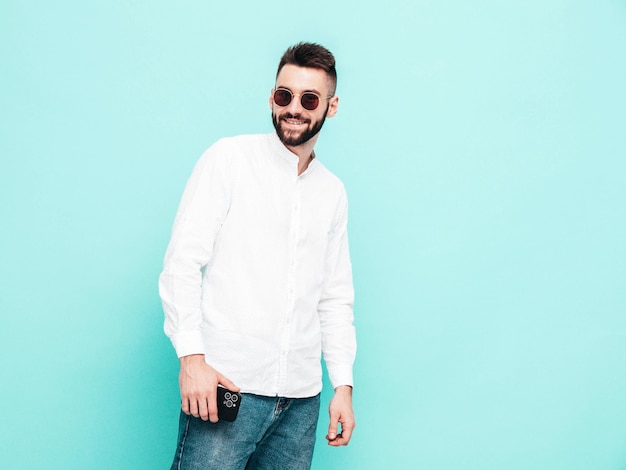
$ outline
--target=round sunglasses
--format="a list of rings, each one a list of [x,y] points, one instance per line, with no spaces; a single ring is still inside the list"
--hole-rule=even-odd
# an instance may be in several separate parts
[[[274,91],[273,99],[275,104],[282,107],[288,106],[295,96],[300,96],[300,102],[303,108],[310,111],[315,110],[319,105],[320,101],[320,97],[316,94],[312,92],[305,92],[301,94],[294,94],[288,89],[279,88]],[[332,95],[327,97],[328,98],[332,98]]]

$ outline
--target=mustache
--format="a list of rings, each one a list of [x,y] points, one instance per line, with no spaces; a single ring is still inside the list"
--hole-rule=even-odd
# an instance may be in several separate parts
[[[288,113],[281,114],[279,117],[280,120],[292,119],[296,119],[301,120],[306,123],[310,123],[310,119],[308,119],[302,118],[302,115],[298,113],[299,114],[294,114],[287,112]]]

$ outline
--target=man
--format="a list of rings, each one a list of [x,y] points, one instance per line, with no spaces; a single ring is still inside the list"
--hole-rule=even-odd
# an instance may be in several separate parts
[[[187,185],[175,221],[159,284],[165,315],[165,329],[180,359],[180,388],[182,400],[178,445],[172,469],[310,469],[320,404],[321,376],[320,358],[322,351],[335,393],[329,405],[330,422],[326,439],[331,446],[348,445],[355,424],[352,406],[352,369],[356,348],[352,309],[353,289],[347,237],[347,200],[343,184],[317,160],[313,150],[326,117],[333,117],[337,111],[335,58],[328,50],[314,43],[300,43],[288,49],[281,59],[269,101],[275,132],[267,135],[247,135],[219,140],[202,155]],[[238,416],[233,423],[218,419],[216,394],[219,386],[242,394]]]

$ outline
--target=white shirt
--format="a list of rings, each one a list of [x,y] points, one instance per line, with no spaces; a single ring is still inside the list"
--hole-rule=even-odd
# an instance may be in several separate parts
[[[347,200],[343,183],[314,158],[306,171],[298,176],[298,157],[283,146],[276,133],[264,135],[248,135],[220,140],[206,151],[196,165],[180,203],[159,283],[165,314],[165,330],[180,357],[192,354],[204,354],[206,362],[230,379],[245,392],[268,396],[299,398],[314,396],[321,390],[321,354],[322,350],[333,387],[353,384],[352,369],[356,348],[352,306],[354,296],[347,233]]]

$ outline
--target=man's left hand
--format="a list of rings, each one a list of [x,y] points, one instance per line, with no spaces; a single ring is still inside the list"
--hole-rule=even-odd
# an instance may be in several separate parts
[[[330,422],[326,438],[330,446],[339,446],[348,445],[353,431],[356,426],[352,404],[352,386],[343,385],[339,386],[335,389],[335,394],[330,403],[329,408]],[[341,426],[341,430],[339,433],[339,423]]]

